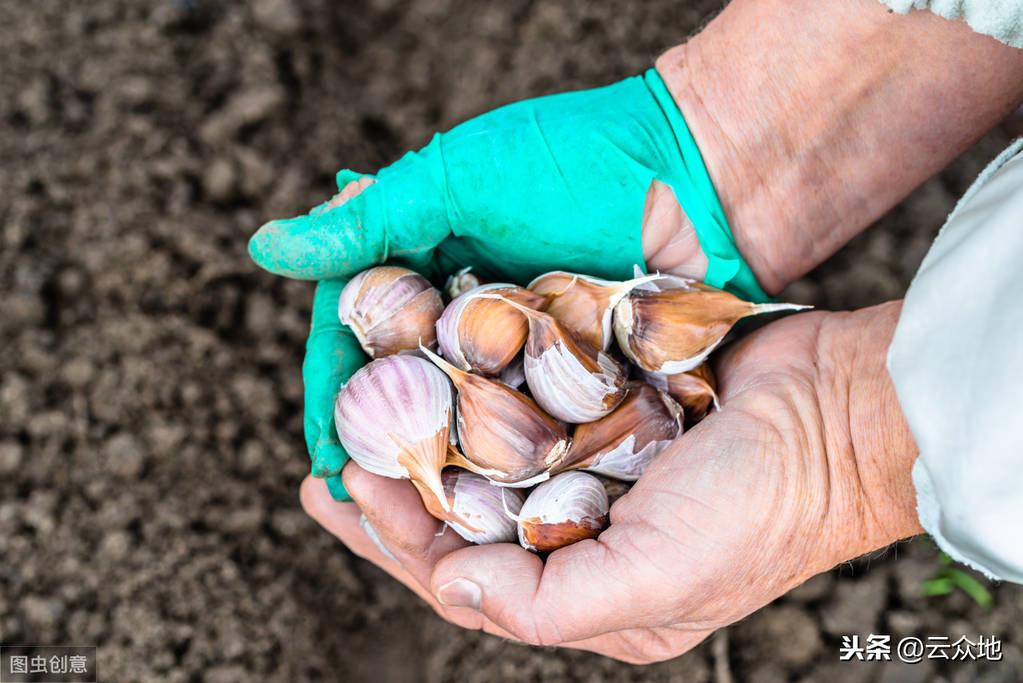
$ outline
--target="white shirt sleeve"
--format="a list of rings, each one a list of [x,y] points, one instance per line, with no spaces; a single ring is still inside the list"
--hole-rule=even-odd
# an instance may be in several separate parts
[[[914,9],[928,9],[936,14],[952,20],[964,19],[976,32],[992,36],[1002,42],[1017,48],[1023,47],[1023,0],[880,0],[893,10],[900,13],[906,13]]]
[[[950,556],[994,578],[1023,583],[1023,138],[994,161],[962,199],[945,224],[910,286],[889,352],[888,365],[903,410],[921,453],[912,471],[921,524]]]

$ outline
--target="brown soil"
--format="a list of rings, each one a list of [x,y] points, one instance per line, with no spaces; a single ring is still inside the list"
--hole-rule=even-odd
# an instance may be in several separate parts
[[[531,680],[712,680],[717,664],[729,663],[735,681],[857,680],[1023,680],[1023,591],[1010,585],[995,588],[996,608],[986,613],[961,594],[929,600],[920,595],[920,582],[936,570],[935,550],[923,539],[818,578],[687,656],[643,670],[582,653],[530,649],[446,625],[381,572],[354,558],[302,514],[295,492],[308,467],[301,433],[301,362],[312,288],[259,273],[246,258],[245,239],[265,218],[298,213],[330,194],[338,167],[372,170],[465,118],[518,98],[606,83],[644,69],[661,50],[701,25],[718,1],[436,1],[222,0],[28,0],[0,3],[0,496],[0,644],[98,644],[103,681]],[[1007,140],[995,133],[938,176],[816,273],[793,286],[792,297],[826,307],[857,307],[900,296],[955,198]],[[838,635],[873,631],[897,634],[994,634],[1005,639],[1005,661],[996,665],[838,665]]]

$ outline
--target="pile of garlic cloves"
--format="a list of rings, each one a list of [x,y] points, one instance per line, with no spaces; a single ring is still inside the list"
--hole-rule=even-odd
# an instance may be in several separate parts
[[[705,361],[739,319],[760,313],[805,308],[790,304],[754,304],[687,278],[647,274],[620,283],[559,271],[540,276],[526,287],[505,283],[484,283],[463,270],[449,278],[444,296],[421,275],[397,266],[381,266],[362,272],[350,281],[339,298],[339,319],[351,329],[372,361],[353,375],[336,397],[335,421],[340,441],[354,461],[375,475],[412,480],[428,512],[472,543],[520,542],[527,549],[545,553],[600,534],[609,522],[609,502],[621,496],[664,448],[718,404],[714,376]]]

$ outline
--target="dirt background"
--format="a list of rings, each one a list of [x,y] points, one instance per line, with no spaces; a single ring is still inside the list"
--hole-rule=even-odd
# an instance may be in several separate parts
[[[0,644],[98,644],[103,681],[635,680],[726,681],[727,665],[735,681],[1023,681],[1023,589],[994,586],[996,608],[985,612],[962,594],[924,599],[919,585],[937,570],[935,549],[923,539],[820,576],[686,657],[642,670],[584,653],[534,650],[447,626],[376,569],[353,557],[303,515],[295,494],[307,466],[301,433],[300,367],[312,289],[258,272],[245,257],[245,238],[266,218],[298,213],[330,194],[338,167],[372,170],[465,118],[518,98],[609,82],[646,68],[659,51],[701,26],[718,2],[527,1],[263,0],[254,1],[24,0],[0,5]],[[827,308],[859,307],[900,296],[953,202],[1007,139],[995,132],[818,271],[793,286],[792,297]],[[1006,641],[1001,664],[838,665],[838,635],[873,631],[901,635],[997,635]]]

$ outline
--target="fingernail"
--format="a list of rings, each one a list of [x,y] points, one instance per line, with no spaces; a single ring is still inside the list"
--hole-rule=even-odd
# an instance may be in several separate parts
[[[476,610],[480,610],[482,593],[481,588],[475,583],[465,578],[457,578],[445,584],[439,588],[437,595],[439,602],[445,606],[460,607],[467,607]]]

